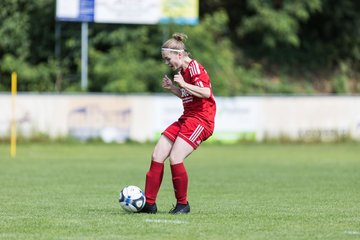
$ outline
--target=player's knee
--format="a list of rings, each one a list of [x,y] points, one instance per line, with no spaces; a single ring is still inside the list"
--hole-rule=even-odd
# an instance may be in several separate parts
[[[180,157],[176,154],[171,153],[170,155],[170,159],[169,157],[171,165],[178,164],[183,162],[183,158]]]
[[[157,159],[159,159],[158,155],[155,151],[153,152],[151,157],[152,161],[160,161]]]
[[[166,159],[163,157],[163,154],[160,154],[156,151],[155,150],[152,154],[151,158],[152,160],[153,161],[161,163],[165,162]]]

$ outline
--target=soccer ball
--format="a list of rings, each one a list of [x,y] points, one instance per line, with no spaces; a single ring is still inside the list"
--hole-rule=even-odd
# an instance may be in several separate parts
[[[130,212],[138,212],[144,207],[145,203],[145,196],[143,192],[139,187],[135,186],[127,186],[122,189],[119,196],[119,201],[120,205],[125,211]]]

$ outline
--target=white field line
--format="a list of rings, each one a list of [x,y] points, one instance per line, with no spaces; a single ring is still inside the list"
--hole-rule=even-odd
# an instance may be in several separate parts
[[[353,235],[360,235],[360,232],[356,231],[345,231],[346,234]]]
[[[173,224],[186,224],[189,222],[187,221],[174,220],[158,219],[145,219],[145,222],[154,223],[158,223]]]

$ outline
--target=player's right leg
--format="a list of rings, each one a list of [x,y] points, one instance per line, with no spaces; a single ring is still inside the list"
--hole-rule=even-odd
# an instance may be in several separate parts
[[[154,161],[160,163],[164,163],[164,162],[169,156],[173,145],[173,141],[172,141],[167,137],[163,135],[162,134],[159,140],[154,149],[152,156],[152,161]]]
[[[145,191],[146,203],[144,207],[140,212],[149,213],[157,213],[156,198],[161,185],[163,176],[164,168],[164,162],[168,157],[170,153],[173,143],[170,139],[163,135],[162,134],[153,152],[151,164],[149,170],[146,175]]]

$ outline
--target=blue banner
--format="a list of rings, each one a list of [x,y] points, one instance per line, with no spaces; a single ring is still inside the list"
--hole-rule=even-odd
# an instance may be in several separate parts
[[[57,10],[58,11],[56,15],[56,19],[62,21],[88,22],[93,22],[94,20],[95,6],[95,0],[65,0],[61,1],[58,1]]]

